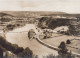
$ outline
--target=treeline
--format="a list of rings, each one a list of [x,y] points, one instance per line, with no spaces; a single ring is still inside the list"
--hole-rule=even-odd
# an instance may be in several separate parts
[[[43,29],[47,28],[48,29],[55,29],[57,27],[64,26],[68,26],[69,27],[69,31],[68,29],[67,34],[72,35],[79,35],[80,33],[79,34],[80,29],[79,31],[79,24],[80,26],[79,22],[80,20],[79,19],[75,19],[63,18],[59,18],[47,17],[43,17],[39,19],[38,27]],[[77,20],[78,20],[78,21],[77,22]],[[75,23],[74,24],[74,22],[75,22]],[[74,25],[75,24],[77,25]],[[64,32],[63,31],[63,33],[64,33]]]
[[[8,22],[13,20],[9,18],[8,18],[1,18],[0,21],[3,22]]]
[[[46,28],[53,29],[60,26],[65,26],[69,25],[69,19],[60,18],[56,18],[48,17],[50,18],[46,17],[43,17],[39,19],[39,24],[37,25],[41,28]]]

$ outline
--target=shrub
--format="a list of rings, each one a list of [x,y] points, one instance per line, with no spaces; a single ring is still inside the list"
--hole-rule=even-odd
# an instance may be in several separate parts
[[[6,29],[13,30],[15,27],[15,25],[10,24],[6,26],[8,28]]]
[[[31,49],[30,51],[30,48],[27,47],[24,51],[19,54],[18,55],[22,57],[26,57],[24,56],[28,57],[32,57],[33,53]]]
[[[13,54],[18,54],[24,51],[25,50],[21,47],[17,47],[13,52],[15,53]]]
[[[61,55],[64,55],[68,53],[68,50],[66,46],[65,42],[61,42],[59,46],[58,47],[60,50],[57,52]]]
[[[69,44],[72,42],[69,40],[67,40],[66,43]]]

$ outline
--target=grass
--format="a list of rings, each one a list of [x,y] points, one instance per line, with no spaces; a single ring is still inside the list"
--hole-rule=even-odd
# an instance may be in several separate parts
[[[53,34],[53,37],[52,38],[48,38],[48,39],[42,39],[42,41],[44,41],[45,43],[48,43],[48,44],[58,47],[63,40],[66,43],[66,42],[68,39],[71,40],[75,38],[75,36],[61,35],[61,34]],[[71,41],[71,44],[68,44],[67,48],[68,48],[68,50],[70,50],[77,53],[80,53],[80,50],[79,49],[76,49],[76,48],[80,48],[79,46],[79,43],[80,43],[79,39],[78,41],[76,40]],[[71,47],[75,47],[75,48],[71,48]],[[68,46],[71,46],[71,47],[68,47]],[[67,45],[67,44],[66,44]],[[77,46],[76,46],[77,45]]]

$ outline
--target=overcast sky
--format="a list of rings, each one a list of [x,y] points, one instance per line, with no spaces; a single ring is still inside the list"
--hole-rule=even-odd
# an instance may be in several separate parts
[[[70,13],[80,13],[80,0],[0,0],[0,11],[60,11]]]

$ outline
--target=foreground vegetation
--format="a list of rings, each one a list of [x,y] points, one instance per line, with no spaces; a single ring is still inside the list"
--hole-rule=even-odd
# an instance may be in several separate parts
[[[3,52],[5,52],[9,51],[16,55],[21,57],[26,56],[32,57],[33,53],[27,46],[25,49],[22,47],[20,47],[16,44],[12,44],[6,41],[5,38],[0,36],[0,56],[3,57]]]

